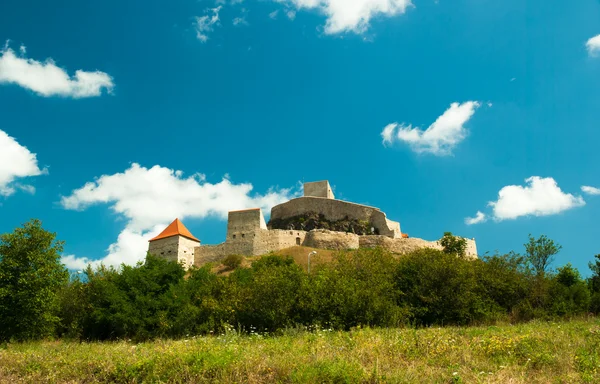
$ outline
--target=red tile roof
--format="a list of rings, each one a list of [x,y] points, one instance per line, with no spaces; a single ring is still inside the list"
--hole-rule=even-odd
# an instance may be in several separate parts
[[[163,239],[175,236],[182,236],[195,241],[200,242],[197,238],[192,235],[191,233],[183,224],[179,219],[175,219],[168,227],[157,236],[149,241],[151,242],[157,240]]]

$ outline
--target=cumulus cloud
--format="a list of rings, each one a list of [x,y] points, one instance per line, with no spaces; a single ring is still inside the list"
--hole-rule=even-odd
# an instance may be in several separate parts
[[[268,211],[271,207],[296,196],[297,192],[291,189],[271,189],[264,194],[252,194],[253,186],[248,183],[234,184],[226,177],[214,184],[205,181],[205,177],[199,173],[185,178],[182,172],[158,166],[147,168],[133,163],[130,168],[121,173],[110,175],[104,175],[76,190],[61,199],[61,203],[64,208],[74,210],[82,210],[92,205],[101,204],[108,204],[113,211],[126,219],[127,223],[116,242],[109,247],[107,256],[101,261],[106,264],[117,265],[123,262],[132,264],[144,258],[147,248],[147,241],[163,229],[175,218],[205,218],[210,216],[226,219],[228,211],[258,207]],[[82,259],[73,258],[62,260],[73,265]]]
[[[15,193],[16,188],[23,190],[29,193],[34,193],[35,189],[33,186],[17,183],[16,180],[22,178],[41,175],[46,170],[40,170],[37,160],[36,154],[32,153],[25,147],[19,144],[14,138],[9,136],[6,132],[0,130],[0,196],[9,196]]]
[[[24,57],[26,49],[23,45],[20,49],[21,56],[17,55],[7,44],[0,52],[0,84],[15,84],[32,91],[44,97],[57,96],[77,98],[100,96],[103,89],[110,93],[114,86],[112,77],[101,71],[88,72],[81,70],[77,70],[74,76],[70,76],[65,69],[58,67],[50,57],[43,62]]]
[[[326,15],[325,33],[330,34],[334,34],[346,32],[352,32],[357,34],[361,34],[368,30],[371,21],[374,17],[381,16],[385,16],[389,17],[405,13],[407,8],[412,5],[410,0],[273,0],[285,4],[298,10],[306,9],[311,10],[317,10]]]
[[[550,177],[544,178],[537,176],[533,176],[525,180],[527,186],[513,185],[505,186],[499,192],[497,201],[488,203],[493,209],[494,219],[499,220],[514,219],[524,216],[545,216],[557,214],[576,207],[584,206],[585,202],[582,197],[563,192],[559,187],[554,179]]]
[[[600,55],[600,35],[591,38],[587,41],[586,46],[587,49],[590,56],[595,57],[599,55]]]
[[[589,186],[582,186],[581,188],[582,192],[583,192],[590,195],[600,195],[600,188],[593,187]]]
[[[486,221],[487,220],[487,216],[483,213],[484,212],[478,211],[475,217],[468,217],[465,219],[465,223],[468,225],[472,225],[482,223]]]
[[[195,25],[197,37],[203,43],[207,42],[209,38],[208,34],[214,30],[214,26],[219,24],[219,13],[223,6],[219,6],[215,8],[210,8],[205,11],[209,14],[200,17],[196,17]]]
[[[418,153],[430,153],[439,156],[450,155],[454,147],[462,141],[463,141],[467,134],[467,130],[464,126],[471,118],[481,103],[474,101],[469,101],[461,104],[455,102],[431,125],[425,130],[409,125],[394,123],[387,125],[381,133],[384,145],[391,144],[396,140],[409,144],[414,151]]]

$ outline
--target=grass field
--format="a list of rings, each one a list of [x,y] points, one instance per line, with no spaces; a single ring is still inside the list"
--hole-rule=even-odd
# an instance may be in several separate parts
[[[35,383],[83,383],[102,382],[135,383],[141,382],[160,383],[214,382],[225,383],[375,383],[379,382],[408,383],[600,383],[600,320],[592,318],[567,322],[537,322],[513,326],[509,325],[486,327],[409,329],[358,329],[347,332],[320,330],[311,332],[290,330],[283,335],[269,337],[257,334],[244,336],[231,332],[226,334],[175,341],[158,341],[136,344],[127,341],[106,343],[84,343],[61,341],[3,345],[0,349],[0,383],[30,382]]]

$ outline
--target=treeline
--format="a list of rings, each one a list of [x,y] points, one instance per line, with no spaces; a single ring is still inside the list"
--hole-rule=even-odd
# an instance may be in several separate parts
[[[445,251],[424,249],[399,257],[381,249],[338,252],[332,262],[312,266],[310,275],[291,259],[270,255],[258,259],[247,269],[230,260],[231,273],[224,275],[213,274],[211,265],[185,272],[180,265],[149,256],[145,262],[132,267],[87,269],[83,278],[68,279],[67,273],[60,264],[61,244],[54,241],[54,235],[42,230],[40,222],[32,221],[12,234],[0,235],[0,340],[13,340],[58,337],[92,340],[174,338],[223,332],[232,328],[244,332],[272,332],[295,327],[346,329],[357,326],[376,327],[491,324],[499,321],[519,322],[534,319],[548,319],[600,312],[600,254],[591,265],[592,275],[587,281],[569,264],[549,273],[547,264],[560,248],[547,238],[531,239],[525,248],[525,256],[514,253],[484,257],[478,260],[469,260],[461,257],[461,241],[447,234]]]

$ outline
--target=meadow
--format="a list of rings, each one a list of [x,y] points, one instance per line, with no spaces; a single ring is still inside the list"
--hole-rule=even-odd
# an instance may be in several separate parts
[[[254,332],[242,335],[232,330],[220,334],[176,340],[159,340],[137,343],[128,340],[107,342],[48,341],[4,344],[0,349],[0,383],[32,382],[37,383],[205,383],[432,383],[600,383],[600,319],[591,317],[572,321],[554,322],[535,321],[523,324],[475,327],[381,328],[354,328],[349,331],[287,329],[274,336]]]

